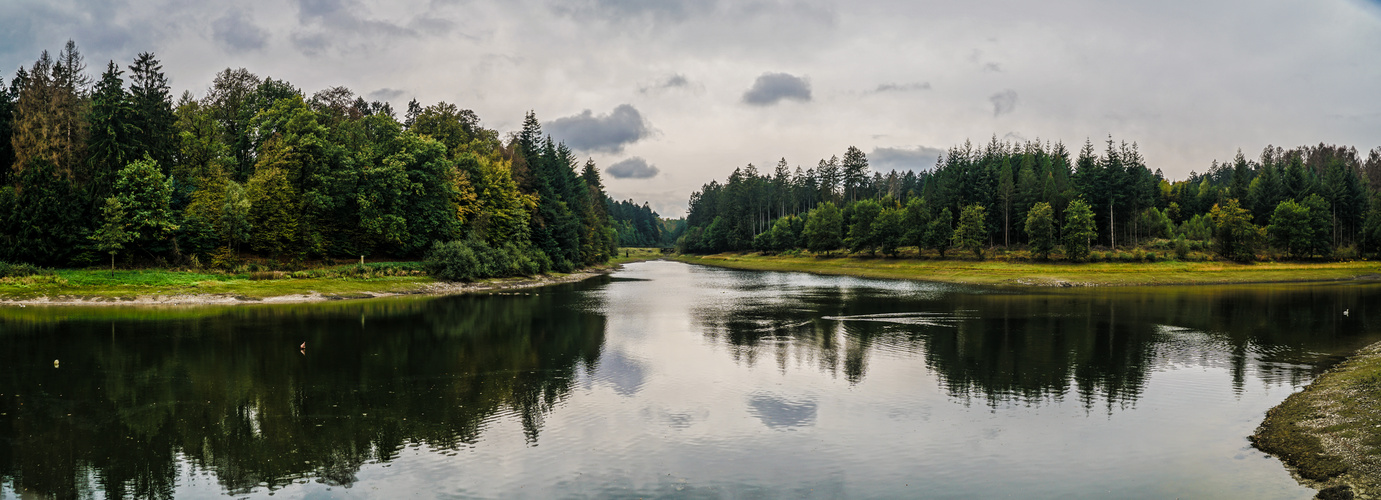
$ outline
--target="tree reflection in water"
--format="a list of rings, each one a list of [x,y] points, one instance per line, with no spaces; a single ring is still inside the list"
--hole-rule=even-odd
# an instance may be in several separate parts
[[[866,287],[797,289],[777,296],[755,293],[762,283],[748,280],[741,285],[749,297],[742,308],[702,307],[694,316],[707,337],[728,347],[732,357],[749,366],[770,355],[782,371],[794,363],[812,364],[823,372],[859,384],[866,375],[869,356],[884,353],[922,356],[950,395],[968,402],[976,398],[993,407],[1008,403],[1033,404],[1075,397],[1090,410],[1101,405],[1108,411],[1136,403],[1152,371],[1175,363],[1227,367],[1231,372],[1235,391],[1240,391],[1250,368],[1268,383],[1299,385],[1329,365],[1317,363],[1321,354],[1353,351],[1381,325],[1381,316],[1362,305],[1381,299],[1381,289],[1372,284],[1172,287],[1105,290],[971,291],[967,293],[937,293]],[[1212,352],[1186,347],[1185,336],[1204,335],[1221,348]]]
[[[314,477],[329,484],[350,485],[365,462],[392,460],[405,445],[423,444],[435,449],[454,449],[476,443],[490,421],[502,414],[515,414],[530,445],[537,443],[545,414],[570,393],[577,370],[593,368],[604,340],[604,317],[570,307],[547,288],[542,294],[290,306],[155,310],[110,309],[88,310],[30,308],[0,311],[0,472],[16,489],[54,498],[80,498],[99,488],[109,497],[169,498],[178,475],[179,454],[195,467],[211,470],[229,494],[245,493],[262,484],[277,488],[299,478]],[[307,341],[305,355],[297,346]]]
[[[603,354],[609,294],[585,292],[620,285],[608,279],[517,295],[226,308],[0,308],[0,482],[44,497],[171,497],[186,466],[211,473],[231,495],[308,479],[351,486],[365,463],[393,461],[409,445],[452,451],[475,446],[500,421],[518,422],[527,444],[535,446],[542,437],[544,419],[573,394],[577,378],[593,378],[596,365],[619,398],[632,398],[665,359],[642,359],[618,350]],[[819,373],[862,385],[879,357],[926,365],[948,397],[993,408],[1075,400],[1088,412],[1114,412],[1137,403],[1154,372],[1179,365],[1223,368],[1239,395],[1247,379],[1296,386],[1327,366],[1330,353],[1349,352],[1376,335],[1381,286],[1369,284],[1085,290],[979,290],[860,280],[773,278],[772,273],[696,272],[676,289],[683,297],[637,305],[670,308],[668,318],[688,313],[691,328],[741,364],[774,363],[780,369]],[[756,388],[747,398],[747,415],[782,433],[815,429],[826,406],[810,396],[768,389]],[[677,413],[670,428],[687,429],[691,418]]]

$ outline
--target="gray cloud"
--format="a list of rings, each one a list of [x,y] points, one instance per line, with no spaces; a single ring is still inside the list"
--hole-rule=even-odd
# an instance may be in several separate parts
[[[876,89],[871,92],[875,93],[896,92],[906,92],[922,90],[930,90],[932,85],[928,82],[899,83],[887,83],[878,85]]]
[[[648,164],[643,158],[637,157],[633,157],[617,162],[605,169],[606,173],[615,178],[622,179],[645,179],[654,177],[659,174],[659,170],[656,166]]]
[[[560,118],[548,123],[543,124],[543,129],[557,140],[576,150],[592,152],[620,153],[626,145],[636,142],[651,135],[652,130],[649,124],[633,106],[624,104],[616,107],[610,114],[596,116],[588,109],[577,115]]]
[[[810,83],[804,78],[784,73],[765,73],[758,77],[752,87],[742,95],[742,101],[747,104],[758,106],[767,106],[775,104],[785,99],[807,102],[812,99]]]
[[[405,91],[391,88],[382,88],[369,92],[367,95],[371,100],[388,102],[401,97],[405,94]]]
[[[984,71],[1000,73],[1004,71],[1003,70],[1000,64],[993,62],[988,62],[983,67]]]
[[[994,112],[994,117],[1013,112],[1018,102],[1018,94],[1013,90],[1009,89],[992,95],[989,99],[993,106]]]
[[[450,31],[454,25],[451,21],[424,15],[414,17],[406,26],[392,22],[368,17],[368,8],[359,0],[294,0],[298,13],[298,23],[303,29],[294,32],[290,37],[294,45],[306,55],[319,55],[328,49],[334,49],[344,52],[369,51],[392,40],[444,35]]]
[[[695,15],[702,15],[712,12],[716,7],[716,2],[700,0],[592,0],[581,2],[555,2],[553,8],[555,12],[582,17],[598,17],[616,20],[624,20],[640,18],[649,18],[659,21],[682,22]]]
[[[645,94],[650,92],[673,89],[686,88],[691,86],[691,82],[683,74],[673,74],[653,84],[639,87],[639,92]]]
[[[268,38],[268,33],[257,25],[243,10],[234,9],[211,23],[213,39],[220,43],[231,52],[245,52],[259,50],[264,47]]]
[[[936,164],[938,158],[945,153],[943,149],[924,146],[917,146],[913,148],[891,148],[885,147],[875,148],[868,156],[870,165],[877,171],[902,170],[909,170],[918,171],[933,168]]]

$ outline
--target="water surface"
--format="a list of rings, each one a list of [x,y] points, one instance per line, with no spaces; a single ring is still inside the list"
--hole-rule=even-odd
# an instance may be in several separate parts
[[[1381,288],[1370,284],[1067,290],[1014,290],[719,269],[652,261],[583,283],[508,294],[292,305],[207,308],[0,308],[0,497],[353,498],[900,498],[1072,497],[1077,498],[1309,498],[1279,462],[1251,448],[1246,439],[1266,411],[1353,349],[1381,339],[1381,317],[1373,313]]]

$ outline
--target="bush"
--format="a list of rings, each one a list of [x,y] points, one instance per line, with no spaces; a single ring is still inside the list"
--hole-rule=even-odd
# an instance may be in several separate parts
[[[442,281],[467,281],[495,277],[530,276],[556,269],[572,269],[571,264],[564,259],[555,265],[549,256],[539,250],[524,249],[509,242],[500,247],[493,247],[478,239],[436,242],[423,260],[423,269],[432,276]]]
[[[48,270],[26,263],[20,263],[12,264],[4,261],[0,261],[0,278],[11,277],[22,277],[53,274],[52,270]]]
[[[480,276],[480,262],[468,243],[461,241],[452,241],[446,243],[436,242],[426,256],[424,260],[424,266],[429,275],[439,280],[446,281],[472,281]]]

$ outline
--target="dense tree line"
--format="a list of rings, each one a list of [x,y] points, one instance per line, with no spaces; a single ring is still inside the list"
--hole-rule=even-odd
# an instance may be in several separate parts
[[[536,117],[529,112],[520,131],[502,140],[496,131],[482,127],[475,113],[444,102],[426,106],[411,101],[401,122],[387,103],[367,101],[341,86],[308,95],[286,81],[258,76],[242,68],[221,71],[201,97],[185,91],[175,100],[159,60],[143,52],[126,68],[108,62],[98,80],[91,81],[76,45],[70,41],[55,59],[45,51],[31,67],[20,69],[0,97],[0,259],[54,266],[125,262],[227,264],[248,252],[280,261],[380,256],[416,259],[441,242],[454,242],[481,254],[493,249],[514,261],[495,265],[505,273],[570,269],[606,261],[618,245],[599,171],[592,161],[580,162],[570,149],[543,135]]]
[[[841,250],[897,255],[903,246],[945,255],[955,247],[983,256],[985,249],[1024,247],[1039,259],[1058,251],[1071,260],[1085,259],[1091,247],[1134,248],[1148,241],[1173,241],[1181,254],[1186,246],[1211,244],[1219,255],[1237,260],[1252,260],[1270,249],[1291,258],[1330,257],[1339,249],[1372,253],[1381,251],[1381,204],[1375,200],[1381,185],[1381,147],[1362,157],[1355,148],[1326,145],[1289,149],[1267,146],[1255,161],[1239,152],[1231,162],[1214,162],[1204,174],[1193,172],[1184,180],[1168,181],[1159,169],[1152,171],[1135,145],[1108,139],[1101,152],[1088,140],[1075,154],[1059,142],[1003,142],[994,138],[982,148],[968,143],[948,149],[931,171],[870,172],[865,154],[854,147],[805,171],[781,159],[772,173],[761,172],[753,165],[735,169],[725,182],[712,181],[690,196],[687,233],[677,242],[682,251],[700,253],[749,250],[782,251],[799,248],[823,254]]]
[[[640,206],[632,200],[616,201],[608,199],[610,221],[617,233],[619,247],[671,247],[685,229],[685,219],[664,219],[645,202]]]

